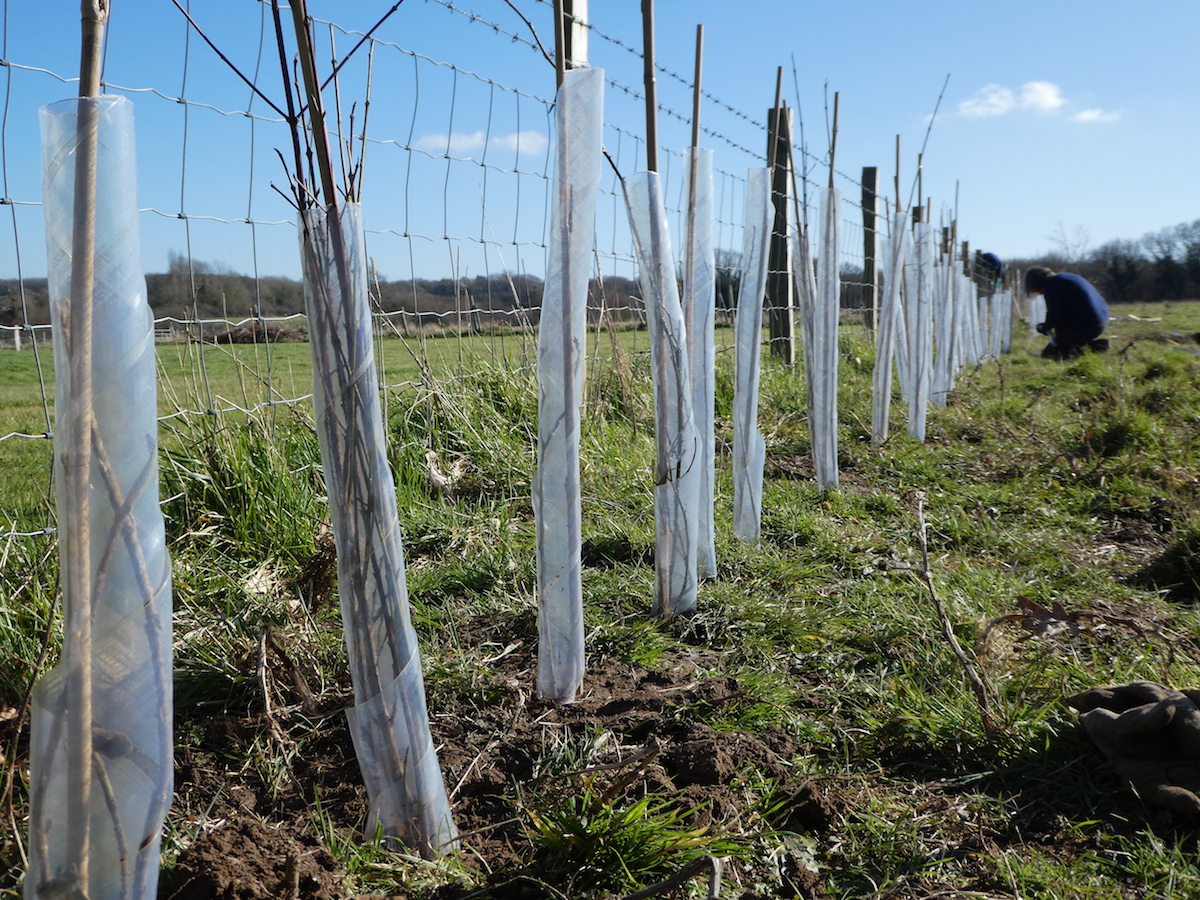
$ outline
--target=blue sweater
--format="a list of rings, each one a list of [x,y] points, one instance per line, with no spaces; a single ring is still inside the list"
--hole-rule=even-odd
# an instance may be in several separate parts
[[[1108,306],[1102,297],[1087,280],[1078,275],[1060,272],[1048,278],[1044,287],[1044,295],[1046,303],[1046,324],[1053,332],[1058,343],[1084,343],[1099,337],[1104,331],[1110,316]]]

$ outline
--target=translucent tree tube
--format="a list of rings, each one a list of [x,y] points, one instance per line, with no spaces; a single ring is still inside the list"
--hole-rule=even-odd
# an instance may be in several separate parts
[[[898,212],[893,218],[888,271],[885,277],[885,290],[880,309],[880,319],[873,379],[872,414],[872,442],[878,444],[884,442],[888,436],[889,415],[892,390],[893,367],[898,335],[903,318],[901,288],[909,234],[907,212]]]
[[[997,304],[999,308],[998,315],[1000,323],[1001,335],[1000,342],[1001,352],[1007,354],[1011,352],[1013,309],[1013,296],[1011,291],[1002,291],[996,295]]]
[[[956,354],[960,346],[958,332],[963,322],[956,305],[953,287],[953,267],[940,260],[934,265],[932,282],[933,292],[932,299],[934,366],[930,400],[936,405],[943,406],[947,403],[947,396],[953,385]]]
[[[156,369],[153,323],[141,267],[132,104],[121,96],[60,101],[41,110],[44,206],[56,380],[55,477],[65,621],[61,661],[38,682],[32,697],[30,856],[24,891],[27,898],[87,897],[96,900],[142,900],[156,895],[163,821],[173,790],[171,662],[171,577],[158,492]]]
[[[697,573],[700,578],[716,576],[715,530],[713,516],[715,485],[715,345],[714,330],[715,308],[715,263],[712,150],[693,147],[689,149],[689,196],[692,200],[686,213],[687,229],[683,279],[683,308],[687,339],[693,415],[700,444],[701,459],[698,465]]]
[[[595,203],[600,174],[603,116],[603,69],[580,68],[567,71],[556,101],[557,133],[556,163],[547,270],[539,327],[537,376],[539,389],[538,464],[534,482],[533,500],[537,527],[538,619],[537,695],[562,703],[573,702],[584,675],[585,657],[581,566],[580,417],[586,325],[586,303],[595,225]]]
[[[911,228],[906,217],[903,223],[897,221],[893,227],[900,226],[905,232],[898,259],[895,255],[889,262],[889,271],[896,280],[899,300],[895,323],[896,331],[894,340],[896,369],[899,380],[900,397],[906,404],[910,402],[912,387],[911,367],[909,360],[909,351],[908,326],[912,294],[908,293],[911,280]],[[897,235],[893,234],[891,245],[895,244]]]
[[[646,308],[653,376],[657,451],[655,473],[656,585],[653,612],[666,618],[695,610],[697,586],[698,489],[701,457],[693,416],[687,350],[687,340],[661,186],[657,171],[632,175],[625,185],[630,225],[638,261],[639,280]]]
[[[746,542],[756,542],[760,537],[763,469],[765,464],[765,442],[758,429],[758,400],[763,310],[768,271],[769,245],[774,215],[771,200],[769,173],[765,167],[748,170],[746,191],[742,259],[743,268],[739,290],[735,323],[735,381],[734,385],[732,466],[733,486],[733,529],[736,536]]]
[[[912,394],[909,408],[908,433],[910,437],[923,442],[926,434],[926,419],[930,393],[933,359],[933,283],[935,246],[932,225],[922,222],[915,225],[914,232],[912,277],[912,290],[908,295],[915,299],[910,303],[909,358],[912,375]]]
[[[978,287],[966,273],[960,273],[961,290],[968,299],[972,307],[975,325],[976,347],[976,360],[982,360],[990,354],[992,318],[993,297],[980,291]]]
[[[813,390],[812,379],[807,375],[813,366],[813,334],[816,299],[815,276],[807,229],[798,226],[791,234],[793,253],[793,276],[795,287],[797,305],[801,315],[802,355],[804,365],[807,408],[811,409],[813,402]]]
[[[953,285],[956,308],[965,316],[959,339],[961,350],[953,370],[951,387],[953,387],[954,378],[964,365],[976,364],[986,353],[986,317],[981,315],[978,295],[973,282],[963,273],[952,266],[954,273]]]
[[[976,290],[971,290],[970,296],[974,306],[977,325],[977,358],[981,360],[989,356],[996,356],[991,352],[992,298],[985,294],[981,294]],[[963,276],[966,282],[962,289],[966,292],[969,279]]]
[[[1040,295],[1036,295],[1030,299],[1030,309],[1029,328],[1031,336],[1035,336],[1039,333],[1037,330],[1037,326],[1045,321],[1046,315],[1046,306],[1044,296]]]
[[[825,189],[822,194],[820,248],[818,257],[817,288],[813,335],[815,365],[808,374],[813,383],[810,428],[814,466],[818,485],[823,490],[835,489],[839,482],[837,455],[837,423],[838,419],[837,390],[839,341],[840,291],[839,256],[842,193],[836,189]]]
[[[976,355],[978,360],[982,360],[986,357],[997,355],[991,352],[994,297],[981,291],[971,278],[964,273],[960,275],[963,292],[969,297],[973,307],[976,326]]]
[[[339,597],[356,704],[346,714],[371,805],[365,833],[373,834],[377,828],[429,859],[454,845],[456,835],[430,731],[416,634],[411,624],[394,482],[386,457],[386,431],[379,397],[367,287],[367,266],[360,206],[351,202],[330,215],[319,209],[306,209],[301,218],[301,258],[314,368],[314,407],[337,553]]]

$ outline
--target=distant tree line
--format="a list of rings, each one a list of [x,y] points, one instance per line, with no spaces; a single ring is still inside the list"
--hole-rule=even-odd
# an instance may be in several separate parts
[[[1034,259],[1008,260],[1009,271],[1023,270],[1033,265],[1044,265],[1056,271],[1068,271],[1081,275],[1091,281],[1110,303],[1157,302],[1200,298],[1200,219],[1148,233],[1138,240],[1114,240],[1089,250],[1070,252],[1071,248],[1064,246],[1058,251]]]
[[[1152,302],[1200,298],[1200,223],[1200,219],[1148,233],[1139,240],[1115,240],[1086,251],[1062,241],[1058,251],[1034,258],[1006,260],[1011,279],[1032,265],[1044,265],[1056,271],[1073,271],[1089,279],[1111,303]],[[439,325],[449,330],[484,330],[497,327],[526,327],[537,324],[545,285],[541,279],[530,275],[496,275],[462,278],[390,280],[371,272],[370,291],[373,306],[383,313],[401,313],[407,327]],[[156,318],[241,320],[260,314],[269,319],[304,312],[303,287],[298,280],[275,276],[255,278],[172,253],[167,272],[146,275],[148,304]],[[645,321],[638,282],[621,276],[591,281],[588,302],[589,320],[597,322],[605,309],[616,324],[627,327]],[[50,321],[47,279],[30,277],[21,284],[15,279],[0,279],[0,325],[45,324]],[[736,307],[740,276],[740,254],[729,250],[717,251],[716,305],[727,317]],[[844,266],[841,271],[843,308],[860,308],[869,297],[860,266]]]
[[[372,308],[385,314],[400,313],[398,327],[440,327],[450,330],[482,330],[495,327],[527,327],[538,323],[544,288],[543,280],[534,276],[501,274],[463,279],[425,279],[391,280],[371,272],[368,286]],[[304,313],[305,305],[302,282],[294,279],[272,276],[256,278],[172,253],[167,272],[146,274],[147,300],[155,319],[240,321],[261,315],[268,319]],[[47,278],[26,278],[22,284],[15,279],[0,279],[0,325],[47,324],[50,320]],[[589,318],[598,322],[602,309],[608,310],[614,321],[623,325],[643,320],[643,309],[636,281],[618,276],[590,282],[588,304]],[[261,336],[252,325],[220,334],[207,329],[205,338],[238,340]]]

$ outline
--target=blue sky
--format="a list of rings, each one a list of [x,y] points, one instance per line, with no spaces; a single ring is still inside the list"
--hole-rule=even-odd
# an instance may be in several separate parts
[[[801,113],[808,153],[822,160],[827,151],[826,108],[839,93],[838,184],[853,201],[862,166],[878,165],[887,197],[894,196],[896,137],[900,136],[902,195],[907,202],[932,111],[946,86],[925,150],[924,189],[940,221],[957,209],[961,237],[1010,259],[1067,246],[1072,252],[1200,218],[1200,192],[1193,158],[1200,143],[1200,72],[1193,43],[1200,30],[1200,5],[1191,0],[1154,0],[1137,8],[1108,0],[968,4],[939,0],[863,4],[710,0],[657,0],[657,30],[659,102],[678,113],[660,117],[660,143],[677,151],[688,144],[695,26],[705,24],[704,88],[714,96],[701,110],[718,170],[728,174],[721,215],[732,223],[740,216],[736,182],[766,146],[761,126],[774,95],[777,67],[784,66],[783,97]],[[439,277],[540,269],[553,69],[528,42],[529,29],[503,0],[425,0],[407,0],[382,29],[372,63],[372,95],[363,198],[371,252],[386,277]],[[292,209],[272,186],[287,188],[275,150],[288,151],[288,137],[276,117],[193,32],[170,0],[114,0],[104,78],[134,99],[137,128],[143,265],[161,272],[176,252],[239,271],[294,275],[298,269]],[[16,275],[17,247],[25,276],[43,275],[37,106],[73,95],[75,87],[46,73],[72,78],[78,67],[77,4],[4,2],[4,147],[6,208],[0,209],[0,277]],[[190,0],[192,14],[219,47],[278,104],[282,99],[278,61],[269,37],[260,45],[265,8],[255,0]],[[591,60],[619,84],[641,89],[641,6],[639,0],[591,0]],[[606,146],[623,172],[645,166],[635,138],[644,134],[641,101],[611,86],[606,94]],[[310,13],[350,32],[368,29],[392,3],[312,0]],[[366,95],[366,60],[363,54],[341,76],[343,112]],[[553,44],[549,3],[513,0],[549,48]],[[620,217],[611,191],[601,202],[600,240],[620,246]],[[336,32],[339,53],[355,38]],[[328,26],[318,27],[328,60]],[[740,246],[730,231],[722,246]]]

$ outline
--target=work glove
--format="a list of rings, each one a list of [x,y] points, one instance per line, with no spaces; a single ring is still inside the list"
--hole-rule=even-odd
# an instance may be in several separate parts
[[[1084,728],[1121,776],[1128,781],[1147,803],[1188,815],[1200,815],[1200,712],[1194,698],[1200,698],[1199,691],[1180,692],[1149,681],[1096,688],[1068,698],[1067,704],[1078,711]]]

